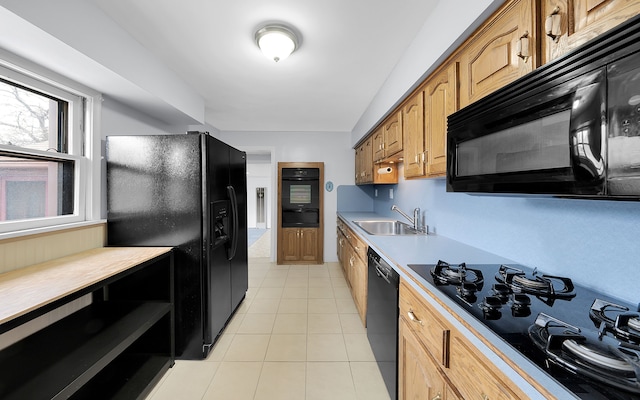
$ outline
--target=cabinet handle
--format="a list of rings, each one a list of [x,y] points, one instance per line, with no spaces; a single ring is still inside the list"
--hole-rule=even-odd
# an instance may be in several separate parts
[[[426,149],[421,155],[422,159],[422,163],[425,164],[426,162],[428,151]]]
[[[431,399],[432,400],[440,400],[442,399],[441,394],[439,391],[436,396]]]
[[[519,39],[516,44],[516,52],[517,56],[524,60],[526,62],[530,56],[529,43],[529,33],[530,32],[526,31],[525,32]]]
[[[412,310],[409,310],[407,314],[410,320],[421,325],[423,325],[423,322],[417,318]]]
[[[552,39],[556,44],[559,40],[561,35],[561,19],[560,10],[559,6],[556,6],[549,16],[548,15],[545,21],[545,31],[546,35]]]
[[[355,257],[351,256],[349,262],[350,266],[353,267],[353,262],[354,258]]]
[[[360,252],[360,248],[357,246],[356,245],[354,249],[358,252]]]
[[[489,400],[489,396],[484,393],[481,394],[483,400]]]

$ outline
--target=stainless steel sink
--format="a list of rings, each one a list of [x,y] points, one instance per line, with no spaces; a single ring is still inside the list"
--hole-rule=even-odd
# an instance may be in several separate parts
[[[352,222],[369,234],[374,235],[426,235],[426,233],[413,229],[413,227],[400,221],[384,220],[356,220]]]

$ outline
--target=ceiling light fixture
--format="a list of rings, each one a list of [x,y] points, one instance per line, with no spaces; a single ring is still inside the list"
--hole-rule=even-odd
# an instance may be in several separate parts
[[[266,57],[277,62],[286,58],[298,48],[298,39],[293,31],[289,28],[280,24],[270,24],[272,25],[267,25],[260,29],[255,33],[255,39],[258,46]]]

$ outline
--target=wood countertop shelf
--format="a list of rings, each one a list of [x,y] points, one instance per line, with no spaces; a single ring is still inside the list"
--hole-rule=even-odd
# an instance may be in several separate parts
[[[81,292],[100,282],[118,275],[157,257],[166,254],[171,251],[172,247],[105,247],[90,250],[12,271],[0,274],[0,327],[17,318],[44,307],[72,294]],[[0,333],[7,330],[0,328]]]
[[[0,399],[45,398],[49,399],[110,398],[129,399],[144,398],[175,361],[173,252],[171,247],[104,247],[90,250],[20,269],[0,274],[0,334],[84,295],[92,294],[91,303],[84,307],[5,348],[0,350]]]

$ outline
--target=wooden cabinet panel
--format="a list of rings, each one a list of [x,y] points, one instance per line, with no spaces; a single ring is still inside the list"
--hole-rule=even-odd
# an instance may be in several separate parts
[[[420,90],[411,96],[405,104],[402,109],[403,137],[404,141],[403,149],[404,155],[404,178],[419,177],[425,176],[425,161],[424,157],[425,145],[424,99],[424,92]]]
[[[280,246],[279,250],[281,253],[281,260],[288,262],[296,262],[300,261],[307,262],[318,262],[319,257],[318,236],[318,228],[282,228],[281,233]]]
[[[425,347],[432,357],[440,363],[443,367],[448,367],[449,330],[445,326],[435,315],[423,301],[413,291],[407,284],[401,282],[399,290],[399,300],[400,316],[408,321],[419,339],[424,343]]]
[[[367,298],[368,262],[367,253],[368,247],[363,240],[338,218],[338,244],[343,247],[340,251],[341,265],[346,279],[350,287],[352,296],[359,314],[364,325],[366,326],[366,318]],[[343,239],[343,245],[340,245],[340,239]]]
[[[543,63],[548,62],[583,44],[634,16],[640,13],[640,2],[632,0],[544,0],[541,3],[541,25],[543,33],[541,40]]]
[[[373,159],[375,163],[384,159],[385,155],[384,127],[382,126],[373,132],[372,138],[373,154]]]
[[[361,154],[362,162],[361,167],[363,171],[363,182],[370,183],[374,181],[374,175],[373,171],[374,167],[373,160],[373,142],[372,138],[368,138],[365,142],[364,146],[362,150],[362,156]]]
[[[318,230],[315,228],[303,228],[299,230],[299,244],[300,252],[299,259],[303,261],[308,261],[312,262],[318,260]]]
[[[447,395],[454,392],[448,388],[438,368],[434,362],[423,348],[419,341],[406,322],[401,318],[399,324],[398,374],[398,396],[400,400],[436,399],[445,400],[449,398]]]
[[[447,120],[448,116],[458,110],[458,84],[457,80],[458,72],[458,64],[454,62],[443,70],[435,75],[427,81],[425,88],[425,139],[427,155],[427,174],[432,177],[437,176],[444,176],[446,173],[446,155]]]
[[[355,165],[356,171],[355,180],[356,184],[364,184],[373,183],[374,177],[373,171],[374,167],[373,162],[373,153],[372,144],[373,140],[370,136],[361,145],[356,148],[355,159]]]
[[[350,272],[349,274],[353,297],[360,316],[364,326],[366,326],[367,289],[367,281],[368,277],[367,264],[363,259],[359,257],[354,249],[353,257],[350,258]]]
[[[387,119],[384,125],[385,158],[391,156],[403,150],[402,114],[402,112],[398,111]]]
[[[535,48],[536,32],[534,21],[535,2],[528,0],[515,0],[506,3],[492,18],[487,21],[465,45],[461,50],[458,57],[460,64],[460,106],[464,107],[511,82],[533,70],[537,60]],[[522,58],[518,56],[518,46],[530,56]],[[525,40],[520,42],[525,35]]]
[[[299,234],[299,230],[296,228],[282,228],[281,232],[280,247],[281,254],[282,260],[287,261],[296,261],[300,259],[299,254],[298,242]]]
[[[441,388],[441,399],[523,399],[528,397],[505,376],[458,331],[446,323],[444,317],[431,306],[405,281],[401,280],[399,291],[400,320],[399,325],[399,389],[402,399],[428,399],[437,397],[437,392],[430,391],[435,387]],[[444,388],[435,383],[438,377],[445,382]]]
[[[455,384],[456,389],[461,393],[463,398],[482,398],[495,400],[527,398],[523,393],[519,397],[512,389],[519,390],[506,378],[502,379],[498,371],[494,368],[489,367],[487,363],[483,358],[473,347],[467,340],[454,331],[451,340],[450,369],[448,373]]]

